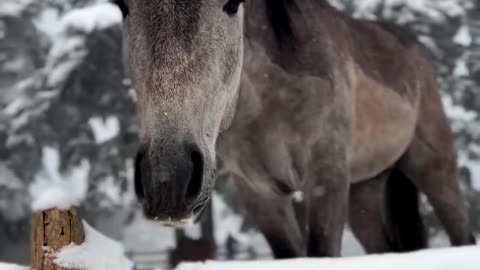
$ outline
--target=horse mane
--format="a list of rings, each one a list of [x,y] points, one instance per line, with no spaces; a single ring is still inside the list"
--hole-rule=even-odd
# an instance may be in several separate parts
[[[275,37],[281,46],[285,46],[286,45],[291,47],[296,41],[295,31],[292,26],[292,12],[301,12],[297,5],[297,0],[264,0],[266,9],[267,17],[274,33]],[[313,0],[317,4],[324,7],[331,6],[327,0]]]
[[[269,20],[275,36],[280,44],[291,43],[295,40],[295,34],[292,27],[291,14],[292,9],[295,8],[295,0],[264,0],[266,8],[267,16]]]

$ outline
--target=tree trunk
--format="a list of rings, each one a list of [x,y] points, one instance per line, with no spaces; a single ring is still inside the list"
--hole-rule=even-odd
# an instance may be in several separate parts
[[[71,243],[79,245],[84,242],[85,237],[82,223],[76,209],[72,208],[68,210],[63,210],[53,209],[40,212],[34,213],[32,225],[32,234],[31,253],[32,269],[37,270],[66,270],[58,266],[53,262],[55,258],[52,255]]]

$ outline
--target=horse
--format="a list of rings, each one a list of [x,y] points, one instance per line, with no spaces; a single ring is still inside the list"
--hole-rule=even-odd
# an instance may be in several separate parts
[[[182,226],[194,222],[210,199],[215,180],[217,155],[232,174],[247,211],[267,240],[276,258],[340,256],[344,225],[350,219],[352,230],[368,252],[408,251],[425,248],[427,244],[418,204],[419,192],[426,194],[454,246],[475,244],[459,185],[453,136],[436,87],[434,67],[425,49],[405,32],[383,23],[354,19],[336,9],[325,0],[115,0],[124,15],[124,40],[130,73],[137,92],[139,117],[141,126],[140,145],[135,162],[135,191],[146,217],[168,226]],[[299,222],[292,203],[292,194],[298,191],[304,192],[304,222]]]

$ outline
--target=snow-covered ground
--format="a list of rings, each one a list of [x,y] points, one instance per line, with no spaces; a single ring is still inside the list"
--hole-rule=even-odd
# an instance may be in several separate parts
[[[80,246],[72,244],[59,251],[55,256],[56,258],[55,263],[63,267],[67,268],[91,270],[129,270],[133,269],[133,263],[126,258],[123,246],[98,232],[84,221],[85,237],[85,242]]]
[[[376,255],[357,257],[333,259],[304,259],[280,261],[233,262],[186,263],[179,266],[176,270],[246,270],[289,270],[293,269],[312,270],[364,270],[368,269],[377,270],[476,270],[480,269],[480,247],[475,247],[455,248],[431,250],[399,255],[400,254]]]
[[[0,263],[0,270],[29,270],[30,268],[28,267],[15,265],[13,264],[8,264]]]
[[[97,270],[130,270],[134,269],[131,261],[125,257],[125,252],[123,246],[98,232],[87,223],[83,222],[85,233],[85,242],[80,245],[71,244],[63,248],[58,253],[52,253],[51,256],[55,257],[55,262],[60,266],[70,269]],[[20,266],[12,264],[6,264],[0,263],[0,270],[24,270],[31,269],[28,267]]]

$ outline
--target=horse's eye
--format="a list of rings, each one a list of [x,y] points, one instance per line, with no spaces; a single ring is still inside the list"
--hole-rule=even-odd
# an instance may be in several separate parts
[[[241,4],[246,1],[244,0],[229,0],[226,4],[223,9],[228,15],[232,16],[236,14],[237,14],[238,10],[239,10],[240,4]]]
[[[117,5],[120,9],[124,18],[128,17],[129,11],[127,4],[126,5],[125,0],[112,0],[113,3]]]

